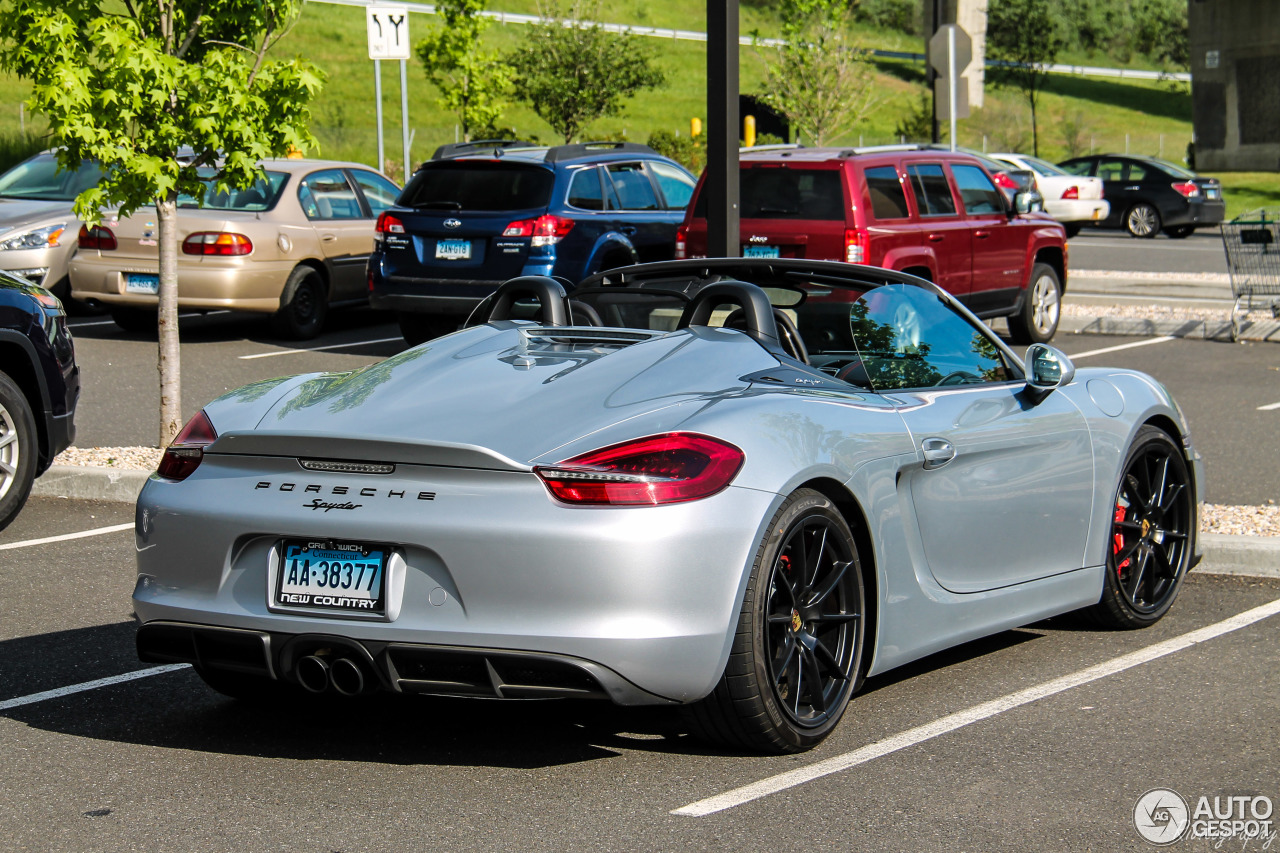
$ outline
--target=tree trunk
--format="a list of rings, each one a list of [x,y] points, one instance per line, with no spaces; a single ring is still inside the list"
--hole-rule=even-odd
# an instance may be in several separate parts
[[[1033,138],[1033,156],[1039,158],[1038,145],[1038,128],[1036,108],[1036,95],[1033,90],[1029,98],[1030,104]]]
[[[178,234],[176,215],[177,190],[171,190],[165,198],[157,200],[156,206],[158,222],[159,263],[158,352],[158,367],[160,383],[160,410],[159,447],[166,447],[172,442],[182,426],[180,350],[177,312],[178,280],[177,272]]]

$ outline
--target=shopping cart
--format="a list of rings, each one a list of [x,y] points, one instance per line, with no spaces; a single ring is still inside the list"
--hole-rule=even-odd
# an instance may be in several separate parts
[[[1267,208],[1250,211],[1221,226],[1222,235],[1233,295],[1235,299],[1230,318],[1233,342],[1238,339],[1244,317],[1255,308],[1255,298],[1260,308],[1270,296],[1270,310],[1273,317],[1280,318],[1280,208]]]

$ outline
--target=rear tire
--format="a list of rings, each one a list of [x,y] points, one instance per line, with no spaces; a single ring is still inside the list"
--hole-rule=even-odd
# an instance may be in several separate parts
[[[272,329],[277,336],[292,340],[310,340],[322,332],[328,309],[327,293],[319,273],[311,267],[298,266],[291,272],[282,294],[280,307],[272,317]]]
[[[810,749],[824,740],[839,722],[862,677],[865,615],[865,600],[857,548],[847,524],[828,497],[803,488],[786,499],[773,518],[759,548],[746,591],[726,669],[711,695],[684,708],[686,720],[697,737],[730,746],[772,753],[793,753]]]
[[[1054,267],[1041,263],[1036,263],[1033,268],[1029,286],[1017,313],[1007,318],[1010,336],[1014,342],[1023,345],[1048,342],[1055,334],[1060,321],[1062,289]]]
[[[1194,552],[1196,513],[1192,482],[1182,451],[1166,432],[1151,426],[1141,427],[1127,453],[1114,500],[1115,511],[1103,593],[1099,602],[1087,611],[1099,624],[1116,629],[1145,628],[1161,620],[1177,596]]]
[[[157,311],[151,310],[120,306],[109,308],[110,315],[115,324],[125,331],[135,333],[156,333],[158,326]]]
[[[37,464],[38,440],[34,415],[23,391],[4,374],[0,372],[0,531],[14,519],[25,503],[34,482]]]
[[[407,344],[411,347],[458,330],[462,320],[455,316],[445,316],[414,313],[398,313],[398,320],[401,333]]]

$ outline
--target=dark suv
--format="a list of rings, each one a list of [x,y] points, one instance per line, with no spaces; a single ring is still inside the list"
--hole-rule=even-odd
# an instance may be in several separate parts
[[[54,457],[71,444],[75,436],[74,413],[80,390],[79,373],[75,360],[73,344],[61,303],[48,290],[0,271],[0,530],[7,526],[24,504],[35,478],[49,467]]]
[[[553,275],[573,283],[604,269],[673,257],[676,232],[696,181],[682,166],[641,144],[612,142],[536,147],[509,141],[486,141],[443,146],[411,177],[396,205],[379,216],[375,248],[368,269],[371,305],[397,311],[403,336],[411,345],[456,329],[475,305],[507,279],[523,275]]]
[[[937,283],[982,318],[1007,316],[1011,337],[1020,344],[1051,340],[1057,328],[1067,271],[1066,235],[1062,226],[1045,214],[1028,212],[1035,199],[1026,192],[1009,199],[975,156],[920,146],[886,146],[860,149],[786,147],[742,153],[740,175],[742,254],[746,257],[802,258],[867,264],[910,273]],[[706,205],[703,195],[703,178],[677,237],[676,257],[706,256]]]

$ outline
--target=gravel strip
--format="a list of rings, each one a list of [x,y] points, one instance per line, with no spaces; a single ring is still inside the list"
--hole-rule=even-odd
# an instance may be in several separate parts
[[[1227,313],[1222,310],[1211,310],[1169,306],[1143,305],[1096,305],[1064,303],[1060,306],[1062,315],[1072,317],[1103,317],[1128,319],[1193,321],[1222,322],[1227,319]],[[1259,317],[1265,312],[1258,311]]]
[[[1280,506],[1233,506],[1205,504],[1201,528],[1206,533],[1264,536],[1280,536]],[[146,447],[117,447],[79,448],[71,447],[55,458],[55,464],[137,470],[155,470],[162,454],[161,449]]]

